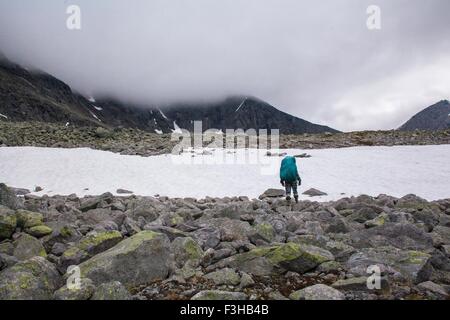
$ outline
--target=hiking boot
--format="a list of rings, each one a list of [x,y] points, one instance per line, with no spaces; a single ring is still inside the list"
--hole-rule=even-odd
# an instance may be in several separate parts
[[[289,196],[287,196],[286,199],[287,201],[291,201],[291,197]]]
[[[298,203],[299,202],[299,198],[298,195],[293,198],[295,198],[295,202]]]

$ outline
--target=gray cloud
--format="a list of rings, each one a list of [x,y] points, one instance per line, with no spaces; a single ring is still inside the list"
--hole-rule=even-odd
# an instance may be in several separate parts
[[[151,104],[181,100],[208,100],[232,94],[247,94],[257,96],[294,115],[344,130],[395,128],[420,109],[442,99],[450,97],[450,24],[448,20],[449,0],[326,0],[322,1],[290,0],[130,0],[95,0],[54,1],[0,0],[0,49],[13,60],[42,69],[60,78],[85,95],[111,95],[134,102]],[[71,31],[66,28],[66,7],[70,4],[80,5],[82,12],[82,31]],[[366,8],[371,4],[380,5],[382,12],[382,30],[370,32],[366,27]]]

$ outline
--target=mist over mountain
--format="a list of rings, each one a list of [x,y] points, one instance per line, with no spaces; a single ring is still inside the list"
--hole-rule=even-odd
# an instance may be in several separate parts
[[[69,86],[60,80],[46,73],[29,71],[3,58],[0,62],[0,112],[2,120],[17,121],[36,121],[64,123],[68,125],[118,127],[136,128],[147,131],[158,133],[169,133],[178,128],[193,130],[193,121],[203,121],[203,130],[210,129],[224,130],[229,129],[278,129],[285,134],[336,132],[336,130],[328,127],[314,124],[280,111],[262,100],[251,97],[236,96],[210,102],[192,103],[181,103],[157,106],[153,105],[139,105],[121,102],[117,99],[104,97],[98,100],[75,93]]]

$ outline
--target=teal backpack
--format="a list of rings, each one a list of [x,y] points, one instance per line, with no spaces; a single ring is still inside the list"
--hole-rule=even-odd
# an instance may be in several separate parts
[[[284,158],[281,164],[280,175],[280,180],[282,181],[293,182],[297,180],[298,178],[298,174],[296,162],[296,158],[291,156],[287,156],[289,157]]]

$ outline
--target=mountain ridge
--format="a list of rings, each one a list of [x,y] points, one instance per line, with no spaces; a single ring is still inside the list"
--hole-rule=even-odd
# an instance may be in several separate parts
[[[424,109],[416,114],[398,129],[401,131],[428,130],[432,131],[450,129],[450,102],[447,100],[442,100]]]

